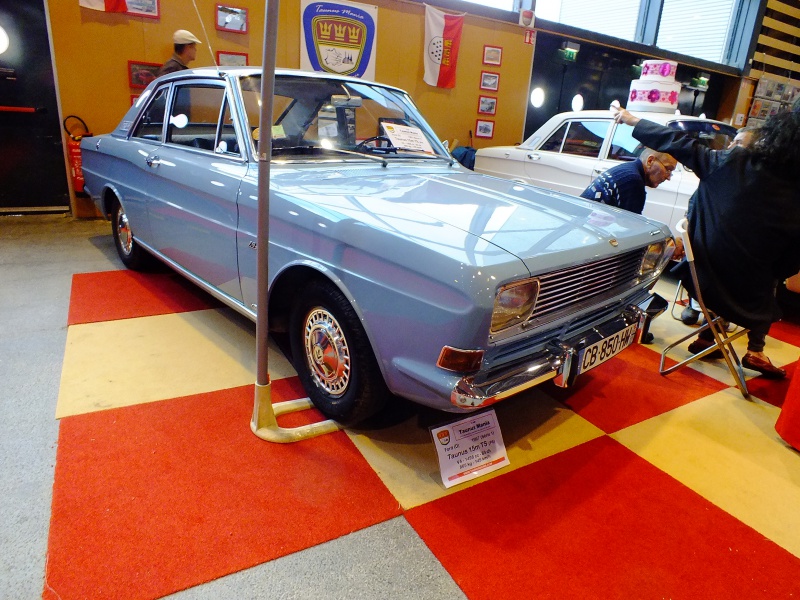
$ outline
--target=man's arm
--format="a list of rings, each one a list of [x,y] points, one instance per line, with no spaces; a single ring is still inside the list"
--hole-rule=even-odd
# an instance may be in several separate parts
[[[677,131],[645,119],[640,119],[624,109],[616,109],[612,104],[612,110],[616,110],[615,122],[626,124],[634,127],[633,137],[648,147],[661,152],[669,153],[677,160],[693,171],[701,180],[707,176],[716,169],[729,152],[712,150],[697,140]]]

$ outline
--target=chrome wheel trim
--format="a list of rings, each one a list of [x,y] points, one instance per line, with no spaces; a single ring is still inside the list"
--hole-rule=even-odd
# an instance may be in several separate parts
[[[120,205],[118,209],[117,228],[118,237],[122,251],[126,256],[131,254],[133,246],[133,239],[132,234],[127,216],[123,208]]]
[[[322,308],[315,308],[306,316],[303,334],[303,340],[306,359],[312,378],[317,386],[332,397],[340,397],[347,391],[351,376],[351,353],[346,339],[339,323],[331,313]]]

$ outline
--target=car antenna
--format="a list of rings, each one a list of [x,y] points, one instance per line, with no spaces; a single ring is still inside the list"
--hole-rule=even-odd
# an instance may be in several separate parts
[[[208,35],[197,5],[196,0],[192,0],[192,3],[195,9],[203,34],[204,39],[206,40],[206,44],[210,52],[212,59],[214,65],[217,71],[218,75],[221,75],[219,67]]]

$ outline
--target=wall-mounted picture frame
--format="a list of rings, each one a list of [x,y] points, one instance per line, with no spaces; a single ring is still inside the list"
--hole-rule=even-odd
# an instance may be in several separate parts
[[[132,61],[128,60],[128,77],[130,88],[143,89],[158,76],[158,72],[161,68],[161,64],[157,63],[144,62],[140,61]]]
[[[484,138],[489,139],[493,138],[495,122],[491,120],[486,120],[478,119],[476,122],[475,133],[475,137],[480,138]]]
[[[127,10],[127,14],[156,19],[160,18],[160,0],[126,0]]]
[[[248,32],[248,9],[226,5],[216,4],[215,25],[217,30],[243,34]]]
[[[217,64],[222,67],[223,66],[232,67],[245,66],[249,65],[249,58],[247,53],[227,51],[218,51],[216,54],[217,60]]]
[[[484,90],[493,91],[497,91],[499,88],[499,73],[484,71],[482,71],[480,81],[480,89]]]
[[[494,115],[496,114],[497,106],[497,97],[483,96],[482,94],[479,98],[479,102],[477,111],[479,114]]]
[[[489,45],[484,45],[483,52],[483,64],[487,65],[491,65],[500,66],[502,61],[502,54],[503,50],[502,47],[493,46]]]

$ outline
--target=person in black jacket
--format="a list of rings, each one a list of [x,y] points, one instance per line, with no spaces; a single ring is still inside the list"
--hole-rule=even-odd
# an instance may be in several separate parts
[[[783,378],[786,372],[774,366],[764,352],[763,342],[772,322],[781,318],[775,295],[776,283],[800,271],[800,118],[800,114],[788,112],[772,116],[759,130],[757,138],[749,148],[736,147],[727,150],[715,151],[680,132],[634,116],[626,110],[618,110],[615,121],[634,126],[633,137],[648,147],[669,153],[695,173],[701,181],[689,204],[689,233],[702,294],[708,307],[722,317],[751,330],[750,343],[741,364],[770,378]],[[691,348],[694,352],[714,344],[704,336],[692,342]],[[677,272],[686,284],[688,268]]]

